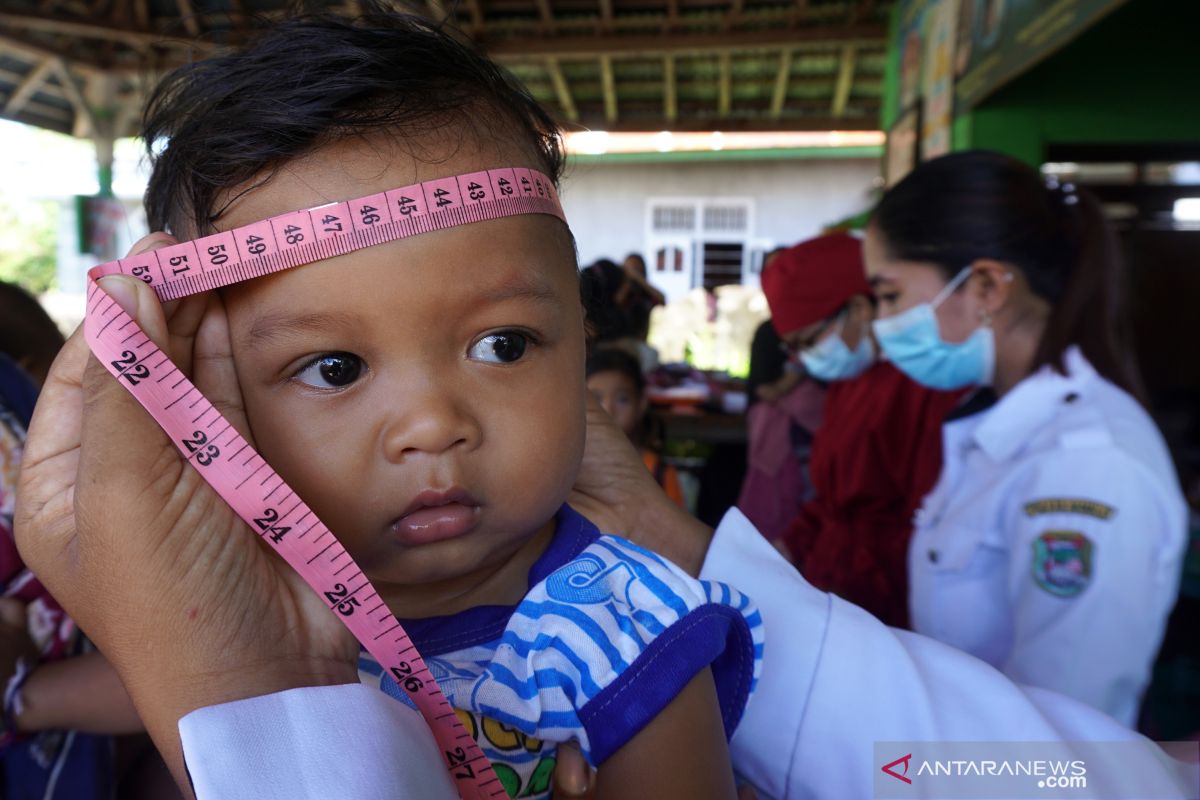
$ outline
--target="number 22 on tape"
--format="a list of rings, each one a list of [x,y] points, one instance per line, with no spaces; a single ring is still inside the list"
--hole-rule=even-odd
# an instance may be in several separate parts
[[[106,274],[127,274],[149,284],[161,300],[179,298],[382,243],[463,224],[532,212],[564,218],[553,183],[539,172],[512,167],[439,179],[363,198],[297,211],[217,234],[100,265],[89,271],[85,336],[94,354],[160,425],[182,454],[255,533],[280,553],[412,699],[431,728],[459,793],[469,800],[507,796],[492,767],[438,687],[414,645],[360,569],[330,531],[122,309],[95,282]]]

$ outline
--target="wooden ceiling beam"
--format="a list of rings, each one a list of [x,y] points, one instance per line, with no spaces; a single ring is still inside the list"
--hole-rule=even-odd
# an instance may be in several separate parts
[[[657,34],[642,34],[611,36],[516,37],[480,42],[480,46],[490,56],[502,61],[541,60],[550,55],[565,60],[593,60],[603,55],[612,58],[631,57],[642,58],[656,55],[694,53],[733,52],[745,50],[776,50],[801,48],[805,42],[826,45],[849,45],[878,48],[886,35],[882,26],[864,26],[859,28],[737,31],[698,34],[680,33],[667,38]]]
[[[97,130],[93,113],[84,96],[65,62],[61,59],[52,59],[52,68],[66,97],[75,110],[75,135],[80,137],[89,135]]]
[[[616,123],[618,117],[617,96],[611,58],[607,55],[600,55],[600,60],[605,112],[605,119],[608,124]]]
[[[442,0],[426,0],[425,4],[427,8],[427,16],[436,22],[443,22],[447,17],[447,12]]]
[[[472,36],[477,36],[481,34],[484,29],[485,22],[480,0],[465,0],[470,21],[470,32]]]
[[[181,20],[189,35],[194,38],[200,36],[201,31],[198,20],[195,13],[190,0],[176,0],[176,6]]]
[[[569,86],[556,58],[550,57],[546,59],[546,66],[551,78],[559,104],[568,120],[572,122],[578,121],[579,113],[571,94]]]
[[[669,54],[663,57],[664,81],[664,116],[667,121],[674,123],[678,116],[677,91],[675,61],[673,56]]]
[[[727,30],[737,23],[742,14],[744,6],[744,0],[732,0],[729,10],[725,15],[722,24],[722,29]]]
[[[787,96],[788,86],[792,64],[793,52],[789,49],[784,49],[781,55],[771,102],[769,116],[773,119],[780,119]]]
[[[116,26],[100,23],[58,19],[19,13],[0,12],[0,25],[16,29],[84,38],[119,42],[134,47],[143,47],[153,45],[166,45],[198,47],[204,49],[211,48],[208,43],[168,38],[156,33],[127,30]]]
[[[852,45],[845,45],[842,50],[840,65],[831,107],[831,117],[840,118],[844,116],[853,84],[857,49]]]
[[[731,111],[732,101],[732,58],[730,52],[726,51],[720,53],[719,58],[718,110],[718,115],[723,118],[729,117]]]
[[[612,0],[598,0],[600,13],[600,29],[605,32],[612,30],[614,17],[613,12],[613,5]]]
[[[54,60],[50,58],[42,58],[19,83],[0,112],[2,116],[11,117],[16,115],[32,97],[37,90],[43,85],[53,68]]]
[[[667,32],[672,31],[679,23],[680,13],[679,4],[679,0],[667,0],[667,13],[663,28]]]
[[[538,9],[542,30],[549,32],[553,32],[555,25],[555,21],[549,0],[536,0],[536,4]]]
[[[0,43],[6,48],[36,61],[45,58],[60,58],[60,53],[38,42],[29,39],[15,32],[0,30]],[[79,57],[72,60],[77,67],[94,70],[103,69],[104,66],[85,57]]]

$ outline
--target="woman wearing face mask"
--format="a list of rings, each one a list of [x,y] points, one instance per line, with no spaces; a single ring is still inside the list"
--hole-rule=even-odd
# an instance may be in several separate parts
[[[762,277],[774,325],[791,352],[797,356],[810,376],[828,384],[823,420],[812,442],[809,478],[813,492],[783,534],[780,542],[811,584],[856,603],[890,625],[907,626],[906,554],[914,510],[936,479],[941,463],[940,423],[960,395],[920,387],[887,363],[878,362],[869,327],[874,316],[873,299],[864,272],[860,240],[843,233],[806,241],[782,253]]]
[[[1016,682],[1053,689],[1080,699],[1132,726],[1177,589],[1186,527],[1184,503],[1163,438],[1136,399],[1138,383],[1118,302],[1122,285],[1118,244],[1095,199],[1069,184],[1046,183],[1034,169],[1000,154],[969,151],[926,162],[887,193],[872,216],[865,243],[866,266],[879,303],[875,332],[883,353],[914,380],[930,387],[978,389],[944,428],[945,466],[919,514],[909,554],[913,627],[992,663]]]

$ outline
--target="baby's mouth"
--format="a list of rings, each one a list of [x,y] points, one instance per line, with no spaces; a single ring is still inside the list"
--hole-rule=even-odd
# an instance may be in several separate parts
[[[418,546],[457,537],[469,532],[478,521],[481,505],[471,494],[458,487],[453,487],[447,491],[427,490],[421,492],[390,527],[400,544]]]

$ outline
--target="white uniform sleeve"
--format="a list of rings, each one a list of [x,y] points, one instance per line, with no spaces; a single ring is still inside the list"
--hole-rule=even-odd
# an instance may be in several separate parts
[[[1108,448],[1088,459],[1089,450],[1070,450],[1057,454],[1035,472],[1012,511],[1008,587],[1013,617],[1011,650],[1001,668],[1012,680],[1066,693],[1132,726],[1177,592],[1187,520],[1181,504],[1172,503],[1142,466]]]
[[[301,688],[200,709],[183,717],[179,723],[186,765],[198,800],[226,800],[243,796],[264,800],[327,800],[338,797],[372,800],[416,799],[447,800],[458,797],[425,722],[416,712],[376,689],[361,684]]]
[[[737,770],[769,795],[780,799],[870,797],[877,769],[872,746],[877,741],[1122,741],[1141,738],[1098,711],[1056,693],[1018,686],[983,662],[924,636],[888,628],[860,608],[812,588],[758,533],[740,512],[733,508],[719,526],[700,575],[750,590],[763,615],[766,655],[758,687],[730,744]]]

